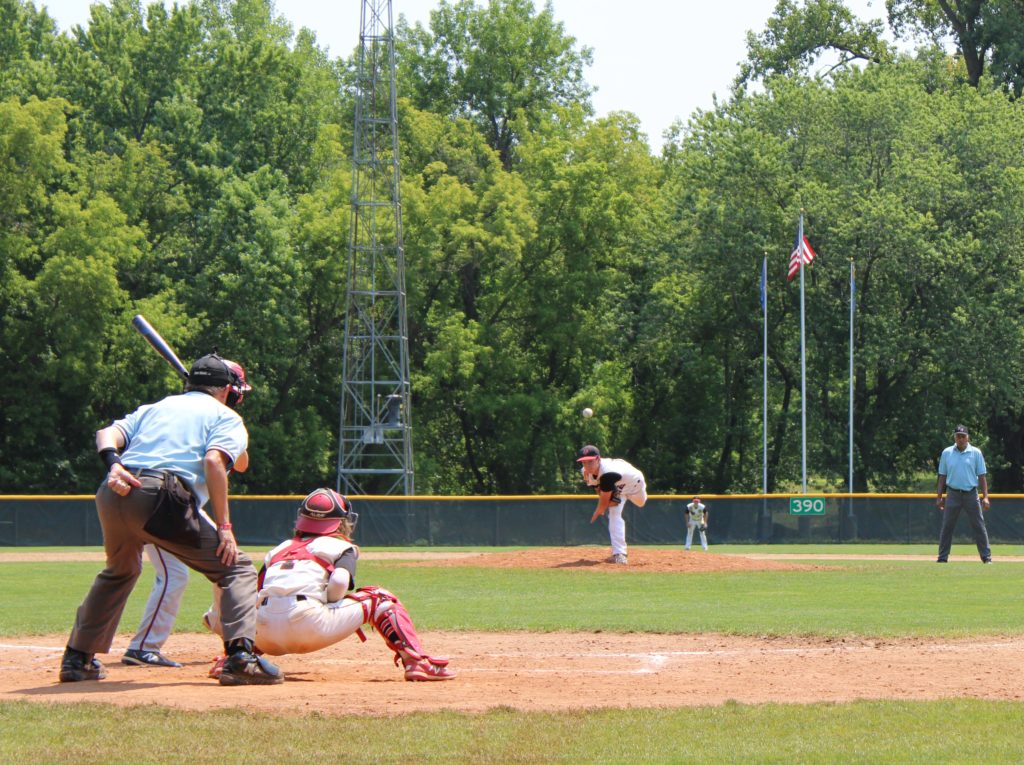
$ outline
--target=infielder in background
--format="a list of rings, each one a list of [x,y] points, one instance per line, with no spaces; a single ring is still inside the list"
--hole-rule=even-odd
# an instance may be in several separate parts
[[[969,434],[966,426],[957,425],[954,432],[955,443],[941,452],[938,469],[936,506],[943,514],[937,562],[944,563],[948,561],[955,529],[961,510],[966,512],[971,523],[978,552],[983,563],[992,563],[991,552],[983,511],[990,507],[986,465],[981,451],[969,443]],[[982,497],[979,502],[978,489],[980,485]]]
[[[584,482],[596,490],[599,497],[598,504],[591,518],[591,524],[607,511],[613,563],[627,565],[626,525],[623,515],[626,499],[638,507],[643,507],[648,499],[644,474],[624,459],[602,458],[596,446],[586,445],[578,453],[577,463],[582,463],[581,471]]]
[[[137,631],[122,658],[122,663],[131,666],[181,667],[181,664],[164,656],[162,650],[173,629],[189,579],[189,569],[180,559],[153,544],[145,544],[144,550],[155,571],[154,581]],[[243,452],[234,463],[230,472],[244,472],[248,467],[249,460],[247,452]],[[240,397],[232,409],[242,402]]]
[[[221,685],[278,684],[285,679],[277,667],[253,653],[256,621],[256,572],[249,557],[238,548],[230,521],[228,501],[228,470],[247,449],[248,435],[241,417],[230,406],[249,390],[241,365],[211,354],[194,361],[184,392],[144,406],[96,433],[96,447],[109,472],[95,496],[107,561],[78,610],[60,667],[61,683],[103,679],[107,674],[94,654],[109,652],[125,604],[141,572],[143,546],[149,542],[172,554],[207,577],[221,592],[226,660]],[[209,500],[216,522],[201,510]]]
[[[255,646],[259,652],[276,656],[317,651],[356,634],[364,641],[363,627],[375,627],[393,653],[396,666],[401,663],[406,681],[440,681],[453,679],[457,674],[448,668],[448,659],[426,655],[407,611],[397,597],[385,589],[372,586],[355,589],[356,566],[359,552],[351,537],[358,518],[349,500],[333,490],[322,488],[311,493],[299,504],[293,538],[284,541],[268,553],[260,573]],[[203,620],[213,632],[221,633],[220,604],[215,600]],[[216,676],[222,671],[219,658],[209,674]]]
[[[706,533],[708,519],[709,515],[705,505],[701,501],[700,496],[694,496],[692,502],[686,506],[687,522],[687,530],[684,550],[689,551],[691,547],[693,537],[695,529],[699,531],[699,539],[704,552],[708,549]]]

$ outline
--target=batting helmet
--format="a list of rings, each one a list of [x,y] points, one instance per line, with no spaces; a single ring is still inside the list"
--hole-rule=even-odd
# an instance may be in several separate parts
[[[193,386],[216,388],[225,386],[229,388],[227,404],[233,408],[240,404],[244,398],[244,394],[252,389],[246,380],[244,368],[237,362],[222,358],[215,352],[196,359],[189,373],[188,383]]]
[[[338,531],[342,520],[348,520],[354,530],[359,515],[352,511],[352,505],[347,498],[335,491],[325,488],[318,488],[304,498],[299,507],[295,528],[301,532],[323,535],[332,534]]]
[[[245,369],[237,362],[228,359],[224,359],[224,363],[232,374],[233,378],[229,385],[229,391],[227,401],[228,407],[235,408],[241,404],[244,399],[245,393],[251,391],[252,387],[247,383]]]

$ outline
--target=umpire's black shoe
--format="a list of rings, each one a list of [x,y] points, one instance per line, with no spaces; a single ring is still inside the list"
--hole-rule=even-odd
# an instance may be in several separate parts
[[[277,666],[265,659],[246,651],[242,651],[231,655],[226,659],[219,680],[220,685],[262,685],[279,684],[284,682],[284,675]]]
[[[127,649],[122,658],[122,663],[131,666],[157,666],[162,667],[181,668],[181,664],[164,656],[158,651],[153,651],[133,649]]]
[[[100,680],[106,678],[107,674],[102,664],[92,656],[70,648],[66,648],[61,665],[59,678],[60,682],[75,682],[87,680]]]

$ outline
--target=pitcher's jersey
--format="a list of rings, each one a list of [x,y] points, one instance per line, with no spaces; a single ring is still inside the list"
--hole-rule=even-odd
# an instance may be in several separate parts
[[[645,480],[642,472],[626,461],[621,459],[613,458],[599,458],[599,464],[598,475],[595,479],[585,467],[581,468],[585,483],[589,486],[600,486],[603,491],[614,489],[624,495],[629,495],[636,484]]]

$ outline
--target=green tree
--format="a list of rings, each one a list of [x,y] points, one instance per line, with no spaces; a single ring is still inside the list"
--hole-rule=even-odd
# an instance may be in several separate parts
[[[490,0],[480,7],[471,0],[458,0],[452,4],[444,0],[431,13],[429,30],[418,23],[412,28],[400,22],[398,29],[398,48],[403,84],[411,88],[412,104],[421,109],[452,117],[468,117],[479,128],[507,170],[512,165],[515,148],[527,132],[554,113],[555,107],[580,104],[589,109],[590,88],[584,80],[583,69],[592,62],[591,49],[577,46],[574,38],[565,34],[563,23],[555,21],[550,2],[538,14],[531,0]]]
[[[946,0],[887,0],[890,24],[896,34],[921,34],[938,45],[949,38],[954,41],[965,68],[968,82],[974,86],[978,85],[988,66],[996,79],[1004,83],[1019,97],[1024,86],[1024,6],[1017,0],[971,0],[967,2],[950,2]]]
[[[844,68],[852,62],[880,62],[892,59],[893,52],[882,36],[884,25],[880,20],[862,21],[856,18],[842,0],[806,0],[802,5],[793,0],[778,0],[775,11],[760,34],[747,32],[747,60],[741,65],[738,80],[741,84],[751,80],[759,80],[771,74],[803,74],[825,52],[835,53],[838,59],[830,66],[834,70]]]
[[[37,11],[33,4],[24,0],[0,0],[0,72],[4,73],[0,81],[0,101],[14,94],[23,98],[33,95],[43,99],[54,95],[54,83],[56,78],[54,56],[57,38],[56,24],[43,8]]]
[[[807,271],[809,457],[813,472],[842,486],[845,464],[849,260],[857,263],[859,301],[856,325],[855,428],[857,486],[896,487],[922,469],[930,469],[952,419],[974,421],[987,417],[995,402],[1013,399],[1006,386],[991,381],[1016,378],[1016,360],[994,350],[1021,331],[1015,315],[1005,315],[1005,305],[1017,299],[1021,255],[1017,222],[1008,211],[1019,197],[1019,159],[1011,149],[1020,130],[1018,108],[998,94],[983,95],[950,79],[938,90],[926,65],[909,63],[844,73],[831,85],[792,78],[770,78],[765,94],[739,98],[690,126],[676,153],[681,225],[698,233],[696,291],[707,290],[718,299],[701,305],[716,328],[705,342],[724,336],[756,358],[756,287],[758,250],[766,249],[773,264],[768,273],[781,274],[788,257],[800,206],[807,209],[807,233],[821,256]],[[793,478],[799,435],[794,430],[799,374],[797,289],[769,282],[769,356],[772,367],[770,488]],[[730,388],[726,374],[712,394],[726,401],[749,394],[749,388]],[[978,369],[975,358],[992,354],[998,371]],[[757,464],[738,451],[728,459],[749,469]],[[759,419],[750,406],[735,422],[753,424]],[[741,283],[741,299],[733,306],[730,279]],[[724,369],[730,356],[720,348],[711,355]],[[989,450],[997,466],[1005,459],[1000,446]],[[744,231],[771,235],[759,243]],[[711,436],[715,446],[729,444],[723,436]],[[704,248],[712,250],[711,260],[700,257]]]

